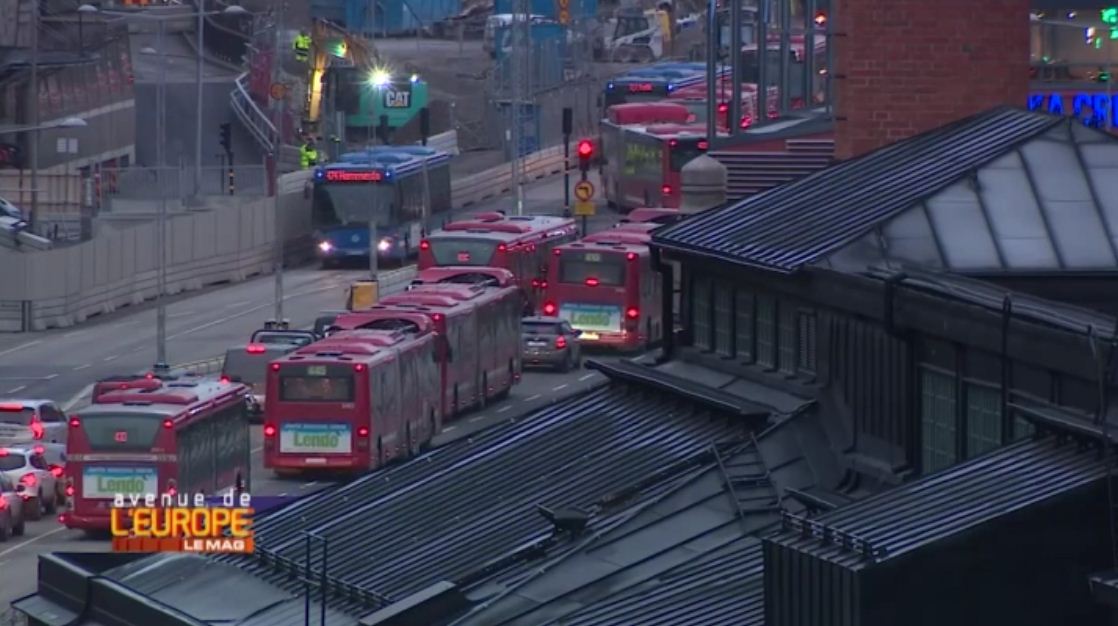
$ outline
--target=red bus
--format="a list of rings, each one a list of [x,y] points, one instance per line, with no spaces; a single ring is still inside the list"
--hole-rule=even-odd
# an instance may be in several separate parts
[[[681,204],[680,171],[689,161],[706,152],[709,146],[704,127],[696,125],[653,125],[644,127],[622,126],[603,120],[601,128],[602,154],[605,161],[602,171],[602,182],[608,203],[622,210],[659,206],[677,209]]]
[[[442,266],[480,266],[501,268],[512,271],[534,310],[539,297],[538,286],[546,277],[548,253],[557,245],[577,240],[578,228],[575,219],[545,216],[508,217],[495,213],[482,215],[463,222],[450,223],[421,241],[418,266],[419,270]]]
[[[592,243],[613,242],[626,244],[649,245],[651,238],[651,231],[662,226],[658,224],[634,223],[632,224],[621,224],[613,228],[595,233],[583,238],[580,242],[585,243]]]
[[[649,246],[638,243],[624,243],[618,240],[611,241],[603,237],[599,241],[574,243],[558,247],[553,253],[551,271],[553,278],[547,290],[543,314],[567,319],[573,327],[582,331],[580,341],[622,350],[638,350],[660,337],[661,319],[660,307],[661,281],[652,266]]]
[[[66,527],[106,531],[110,526],[110,510],[115,494],[186,496],[202,493],[212,496],[227,489],[247,490],[250,476],[250,443],[247,405],[248,387],[193,377],[163,380],[157,387],[121,389],[100,394],[96,403],[70,417],[66,454],[66,492],[71,505],[59,518]]]
[[[660,225],[677,223],[686,215],[682,213],[678,209],[670,208],[644,208],[632,209],[625,217],[620,220],[619,225],[625,224],[644,223],[654,223]]]
[[[705,124],[708,117],[707,88],[695,86],[674,92],[665,103],[680,104],[688,108],[693,123]],[[757,119],[757,89],[756,84],[741,84],[741,94],[742,110],[739,125],[741,129],[749,129]],[[733,97],[733,90],[728,82],[720,88],[718,106],[718,129],[723,132],[728,131],[730,101]],[[779,88],[774,86],[769,88],[768,99],[768,111],[770,120],[779,118]]]
[[[514,275],[508,270],[500,268],[488,267],[458,266],[444,266],[429,268],[417,273],[409,288],[419,285],[432,284],[481,284],[493,287],[505,287],[517,285]]]
[[[271,362],[267,376],[264,435],[264,466],[279,472],[313,469],[356,472],[377,468],[394,459],[414,455],[439,430],[441,418],[435,397],[438,393],[439,372],[435,334],[379,330],[342,331]]]

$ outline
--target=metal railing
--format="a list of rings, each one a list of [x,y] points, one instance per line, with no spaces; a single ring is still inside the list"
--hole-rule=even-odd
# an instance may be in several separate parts
[[[267,153],[272,153],[278,136],[277,130],[269,117],[252,98],[245,85],[249,73],[244,73],[236,79],[235,86],[230,96],[231,105],[241,123]]]
[[[140,200],[186,198],[195,195],[193,169],[188,167],[133,167],[123,168],[101,168],[99,180],[95,184],[94,194],[100,206],[110,205],[113,198]],[[266,168],[259,163],[229,166],[203,166],[198,196],[243,196],[256,197],[267,193],[268,183]]]

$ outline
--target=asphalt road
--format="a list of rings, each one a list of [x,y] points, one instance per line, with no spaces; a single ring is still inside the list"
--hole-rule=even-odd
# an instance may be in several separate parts
[[[156,310],[150,305],[123,309],[69,329],[0,336],[0,398],[48,398],[70,407],[81,403],[91,382],[112,374],[138,372],[150,367],[155,360]],[[250,334],[273,316],[273,278],[266,276],[241,283],[177,296],[167,307],[167,362],[177,364],[219,356],[229,347],[244,343]],[[510,421],[602,382],[602,376],[587,369],[566,373],[528,372],[506,401],[454,420],[435,441],[439,446],[499,423]],[[0,608],[36,589],[37,554],[58,551],[95,551],[107,549],[105,541],[86,538],[82,532],[66,530],[53,518],[28,523],[26,535],[0,545]],[[308,326],[320,310],[343,308],[346,285],[365,274],[361,269],[330,271],[306,268],[285,273],[284,316],[296,326]],[[255,425],[252,436],[253,456],[252,492],[263,495],[304,494],[329,485],[329,481],[278,478],[261,466],[262,429]],[[524,208],[526,214],[554,214],[562,211],[562,176],[526,185]],[[476,207],[480,210],[503,210],[515,214],[515,202],[505,197]],[[618,218],[607,212],[588,219],[591,231],[610,227]]]

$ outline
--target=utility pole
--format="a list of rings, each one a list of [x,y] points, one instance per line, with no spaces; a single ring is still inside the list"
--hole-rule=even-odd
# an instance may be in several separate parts
[[[742,77],[741,57],[742,41],[741,33],[742,29],[742,0],[731,0],[730,30],[731,91],[732,95],[727,123],[730,136],[735,137],[740,130],[740,121],[742,117],[742,95],[741,91]],[[717,136],[712,136],[708,138],[709,145],[714,145]],[[766,98],[759,89],[757,98]]]
[[[204,68],[204,32],[205,2],[198,2],[197,27],[197,55],[196,78],[197,83],[196,104],[196,131],[194,181],[194,197],[201,196],[202,176],[202,134],[203,112]]]
[[[707,95],[707,130],[708,142],[714,143],[717,139],[718,102],[721,94],[718,89],[717,61],[719,53],[719,28],[717,8],[717,0],[707,0],[707,57],[706,61]],[[764,89],[759,87],[759,91]]]
[[[516,215],[523,216],[524,204],[522,174],[523,165],[522,152],[524,141],[523,123],[524,119],[524,109],[527,98],[527,85],[529,78],[527,68],[528,49],[531,45],[530,40],[530,14],[527,0],[514,0],[512,23],[510,30],[511,56],[506,62],[510,63],[511,103],[510,107],[512,156],[511,163],[511,184],[516,202]]]
[[[280,175],[279,167],[282,150],[282,129],[287,100],[286,90],[283,97],[273,104],[273,123],[275,130],[271,156],[272,162],[274,213],[274,256],[273,263],[274,285],[274,318],[276,322],[283,322],[284,281],[283,276],[283,232],[281,220],[279,199],[280,193],[279,179]],[[275,26],[274,45],[271,73],[272,86],[279,83],[279,71],[282,54],[281,37],[287,0],[279,2]]]
[[[159,19],[156,48],[159,54],[160,64],[160,77],[157,90],[156,125],[156,178],[160,191],[160,208],[157,221],[158,234],[157,239],[158,253],[157,276],[157,352],[154,370],[158,373],[165,373],[169,368],[166,351],[166,305],[165,301],[167,252],[167,207],[166,188],[164,182],[164,151],[166,122],[165,117],[165,92],[167,60],[163,44],[164,32],[164,21]]]
[[[40,7],[39,0],[32,0],[31,5],[30,27],[31,48],[30,71],[30,81],[27,100],[31,119],[30,124],[35,129],[31,131],[28,148],[31,173],[31,206],[28,217],[30,232],[35,232],[38,220],[38,211],[39,189],[38,179],[40,134],[38,128],[40,124],[38,67],[39,47]]]

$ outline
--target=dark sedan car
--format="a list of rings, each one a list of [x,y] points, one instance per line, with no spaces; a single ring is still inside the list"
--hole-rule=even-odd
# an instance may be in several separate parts
[[[552,368],[565,372],[581,366],[581,350],[578,338],[581,332],[571,327],[568,321],[559,318],[534,316],[522,319],[522,351],[524,367],[543,367]]]

